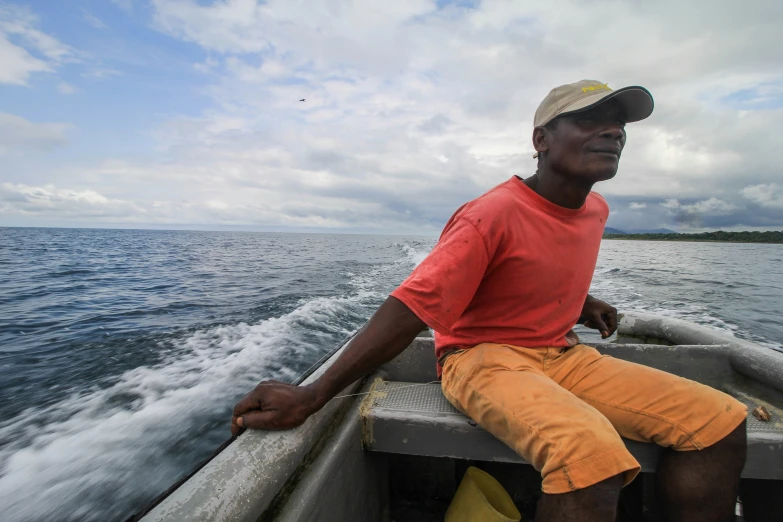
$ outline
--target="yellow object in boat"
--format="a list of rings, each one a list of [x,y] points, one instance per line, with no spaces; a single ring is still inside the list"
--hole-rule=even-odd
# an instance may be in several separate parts
[[[463,478],[451,503],[446,513],[445,522],[521,522],[521,515],[515,506],[510,496],[496,479],[487,473],[475,467],[469,467]]]

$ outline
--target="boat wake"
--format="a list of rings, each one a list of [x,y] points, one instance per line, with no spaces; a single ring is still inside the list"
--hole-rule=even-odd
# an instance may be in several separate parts
[[[168,487],[228,438],[230,413],[234,403],[260,380],[273,379],[290,382],[362,324],[387,295],[426,254],[427,245],[413,240],[412,245],[394,245],[392,259],[386,262],[360,266],[352,272],[344,272],[346,292],[340,295],[302,299],[292,311],[252,324],[243,322],[213,326],[156,341],[157,352],[166,354],[158,364],[139,366],[37,409],[28,409],[0,423],[0,499],[4,522],[50,520],[71,521],[124,519]]]
[[[122,519],[163,490],[227,438],[231,406],[260,380],[272,378],[289,382],[365,320],[367,299],[372,293],[360,295],[318,298],[306,301],[290,313],[254,324],[239,323],[200,330],[181,338],[160,342],[160,350],[171,350],[172,356],[156,366],[141,366],[120,375],[110,385],[82,391],[41,409],[29,409],[0,425],[0,501],[5,522],[48,520],[95,520]]]

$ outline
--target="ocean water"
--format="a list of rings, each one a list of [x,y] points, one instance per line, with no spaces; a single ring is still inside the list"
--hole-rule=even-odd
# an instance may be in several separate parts
[[[228,437],[232,404],[260,380],[271,378],[291,381],[368,319],[373,311],[431,249],[436,238],[414,237],[167,231],[40,229],[0,229],[0,503],[3,521],[72,520],[123,520],[208,455]],[[779,350],[783,348],[783,326],[779,314],[783,293],[783,245],[604,241],[592,292],[623,311],[644,311],[691,320]],[[594,333],[579,328],[583,341],[598,340]]]

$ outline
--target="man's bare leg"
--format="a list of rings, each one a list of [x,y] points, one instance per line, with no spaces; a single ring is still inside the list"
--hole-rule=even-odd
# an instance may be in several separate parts
[[[608,479],[586,488],[563,494],[543,494],[537,505],[535,522],[613,522],[616,517],[619,495],[623,485],[623,475],[617,475]]]
[[[667,449],[658,466],[656,476],[656,491],[661,504],[662,510],[670,522],[728,522],[733,520],[735,503],[739,484],[740,474],[744,465],[747,445],[745,421],[731,433],[714,445],[699,451],[675,451]]]

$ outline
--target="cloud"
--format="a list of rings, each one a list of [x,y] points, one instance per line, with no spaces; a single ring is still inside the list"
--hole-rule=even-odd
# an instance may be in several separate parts
[[[87,23],[93,27],[99,29],[103,29],[107,28],[106,24],[101,20],[97,17],[85,9],[81,9],[82,16]]]
[[[451,120],[441,114],[437,114],[423,122],[418,127],[418,129],[426,133],[430,133],[437,134],[442,132],[451,125],[454,123]]]
[[[724,198],[686,199],[647,197],[641,202],[637,196],[608,196],[608,201],[613,209],[607,225],[622,230],[670,228],[685,232],[693,232],[711,229],[738,230],[744,229],[757,230],[781,229],[783,221],[783,207],[761,206],[752,202],[741,193],[727,194]],[[646,206],[642,209],[632,209],[635,203],[641,203]]]
[[[92,188],[68,189],[49,184],[38,186],[23,184],[2,183],[0,187],[0,216],[8,221],[23,218],[48,222],[54,219],[60,225],[91,220],[115,224],[161,224],[177,225],[191,223],[203,225],[254,225],[265,228],[276,227],[307,229],[318,228],[322,229],[337,228],[370,231],[391,223],[404,228],[406,223],[397,219],[401,212],[373,202],[352,206],[326,198],[308,196],[297,200],[279,201],[255,187],[248,187],[246,196],[239,199],[230,194],[230,200],[223,200],[220,195],[209,195],[202,193],[198,201],[157,199],[126,199],[109,197]],[[171,180],[177,173],[163,172]],[[367,215],[377,216],[369,221]]]
[[[783,209],[783,187],[774,183],[762,184],[745,187],[741,192],[744,197],[762,207],[767,207],[779,209]]]
[[[660,205],[671,212],[674,217],[674,221],[679,225],[691,227],[703,226],[703,220],[705,216],[724,215],[730,214],[738,208],[735,205],[713,197],[708,199],[688,204],[684,204],[676,199],[668,199]]]
[[[144,209],[136,206],[132,203],[118,199],[111,199],[93,190],[87,189],[81,190],[59,189],[53,185],[33,186],[22,184],[2,183],[0,187],[0,215],[10,216],[19,215],[34,215],[45,214],[51,217],[68,218],[108,218],[121,219],[126,217],[143,215]]]
[[[27,83],[29,77],[32,73],[39,72],[51,72],[52,68],[45,62],[32,56],[24,49],[9,42],[7,38],[0,34],[0,60],[4,64],[0,69],[0,83],[23,85]]]
[[[63,94],[73,94],[77,92],[78,92],[78,88],[66,82],[60,82],[58,85],[58,91]]]
[[[73,49],[54,38],[36,29],[37,17],[27,8],[10,5],[0,5],[0,61],[3,65],[0,69],[0,83],[26,85],[31,75],[40,72],[52,72],[58,66],[74,57]]]
[[[563,0],[536,3],[493,0],[458,5],[428,0],[388,2],[315,1],[304,4],[281,0],[150,0],[152,27],[173,39],[190,44],[199,83],[184,87],[205,96],[205,107],[182,115],[168,114],[163,124],[139,133],[154,138],[156,148],[150,154],[99,159],[88,165],[57,165],[39,185],[59,179],[131,202],[149,222],[246,223],[286,226],[365,227],[381,230],[438,230],[457,207],[514,174],[529,176],[536,168],[530,136],[535,107],[553,86],[587,77],[609,82],[610,86],[645,84],[656,98],[656,111],[649,120],[628,126],[628,142],[617,178],[596,187],[613,204],[613,226],[634,228],[783,225],[783,215],[774,205],[762,206],[742,190],[775,183],[783,169],[783,157],[776,153],[783,124],[783,108],[776,105],[783,79],[783,57],[778,51],[779,30],[773,0],[753,11],[729,1],[717,8],[705,2],[620,3],[600,0],[588,3]],[[117,70],[96,68],[89,75],[107,78]],[[55,67],[40,55],[42,67]],[[131,10],[133,3],[114,1]]]
[[[715,198],[710,198],[707,200],[699,201],[689,204],[682,204],[676,199],[670,199],[661,204],[664,208],[689,214],[724,214],[736,210],[737,206],[731,203]]]
[[[675,199],[669,199],[659,204],[665,210],[679,228],[731,228],[741,224],[747,227],[762,227],[767,228],[783,222],[783,212],[773,209],[768,212],[761,212],[748,206],[745,202],[738,198],[735,203],[713,197],[708,199],[685,203]]]
[[[205,74],[210,72],[214,69],[219,65],[219,61],[211,57],[207,57],[204,62],[196,63],[193,66],[196,70]]]
[[[132,11],[133,7],[134,0],[111,0],[111,4],[112,3],[121,9],[127,12],[128,12]]]
[[[67,124],[57,123],[35,123],[18,116],[0,112],[0,155],[14,154],[29,151],[46,152],[58,147],[66,145],[68,141],[65,132],[71,127]]]

